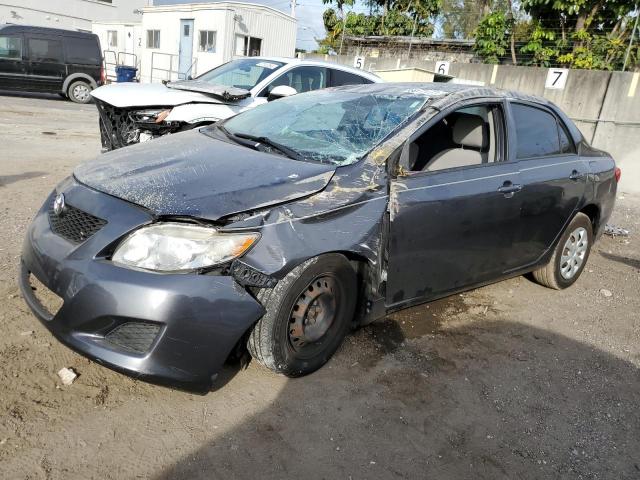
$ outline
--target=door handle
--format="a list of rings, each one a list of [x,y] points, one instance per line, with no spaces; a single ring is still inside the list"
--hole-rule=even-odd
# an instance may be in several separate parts
[[[498,192],[503,193],[506,198],[511,198],[516,193],[522,190],[522,184],[514,184],[510,181],[505,181],[503,185],[498,188]]]
[[[570,176],[569,177],[570,180],[574,180],[575,181],[579,180],[585,177],[587,175],[584,173],[578,172],[577,170],[573,170]]]

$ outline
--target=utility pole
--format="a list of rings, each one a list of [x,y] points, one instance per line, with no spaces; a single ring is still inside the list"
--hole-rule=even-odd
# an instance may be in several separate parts
[[[417,14],[418,13],[414,14],[414,21],[411,35],[409,44],[408,55],[408,59],[410,58],[412,43],[415,33],[417,21]]]
[[[636,12],[636,16],[634,26],[632,30],[629,44],[626,52],[622,70],[623,72],[627,69],[626,68],[632,47],[633,42],[636,30],[638,26],[638,21],[640,17],[640,10],[638,9],[638,5],[636,2],[635,8]]]
[[[291,16],[295,18],[296,16],[296,11],[295,13],[296,7],[296,0],[290,0],[291,14]]]

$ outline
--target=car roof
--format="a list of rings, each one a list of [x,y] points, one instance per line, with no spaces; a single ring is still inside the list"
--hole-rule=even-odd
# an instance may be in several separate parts
[[[432,100],[431,105],[438,103],[444,104],[467,99],[492,97],[496,98],[515,99],[537,103],[548,106],[552,104],[547,99],[514,91],[482,86],[447,82],[387,82],[381,83],[358,85],[348,85],[332,88],[336,90],[367,94],[386,94],[402,96],[421,96]]]
[[[284,63],[288,65],[307,65],[320,66],[344,71],[380,82],[382,80],[378,76],[371,72],[332,62],[321,61],[317,60],[281,57],[276,57],[259,56],[250,58],[268,61],[274,61]]]
[[[8,24],[0,26],[0,30],[3,34],[18,33],[37,33],[61,36],[78,37],[86,38],[91,37],[96,37],[96,35],[90,32],[83,32],[72,30],[60,29],[54,28],[23,25]]]

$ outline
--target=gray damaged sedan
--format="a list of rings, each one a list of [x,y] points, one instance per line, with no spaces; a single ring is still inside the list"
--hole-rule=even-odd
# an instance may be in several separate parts
[[[29,227],[22,256],[21,288],[24,298],[37,317],[61,342],[101,364],[138,378],[193,390],[208,391],[229,356],[243,350],[269,369],[293,377],[316,371],[333,355],[350,329],[399,309],[530,271],[539,283],[557,289],[568,287],[579,277],[611,213],[620,173],[610,155],[589,146],[577,128],[557,107],[543,99],[484,88],[430,84],[372,84],[307,93],[269,103],[212,126],[167,137],[104,155],[79,167],[51,193]]]

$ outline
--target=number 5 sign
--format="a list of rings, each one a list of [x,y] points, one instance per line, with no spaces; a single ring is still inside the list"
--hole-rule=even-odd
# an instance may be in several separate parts
[[[353,65],[355,68],[362,69],[364,68],[365,58],[360,56],[356,56],[354,59],[354,63]]]
[[[545,84],[545,89],[564,89],[567,81],[569,70],[560,68],[550,68],[548,72]]]

